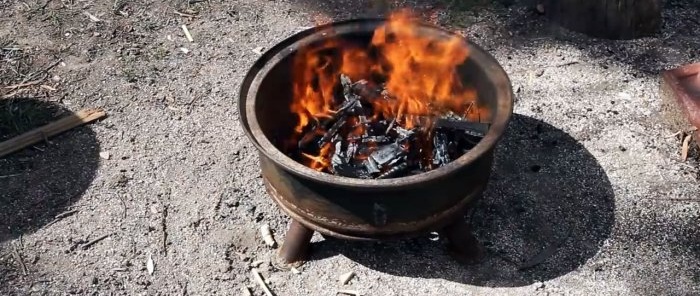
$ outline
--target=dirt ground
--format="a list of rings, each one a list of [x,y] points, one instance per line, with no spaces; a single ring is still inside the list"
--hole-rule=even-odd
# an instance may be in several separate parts
[[[70,111],[91,107],[104,108],[110,116],[0,160],[0,295],[185,295],[240,294],[246,286],[256,295],[264,295],[249,273],[251,261],[266,260],[276,251],[263,245],[257,229],[267,223],[281,242],[289,221],[264,192],[255,149],[248,141],[238,121],[237,96],[242,77],[258,56],[259,47],[266,48],[311,25],[321,15],[335,20],[372,15],[394,8],[375,1],[346,0],[320,1],[217,0],[185,1],[0,0],[0,98],[0,141]],[[421,1],[418,6],[435,23],[460,32],[493,54],[510,75],[516,97],[515,116],[498,151],[493,179],[470,219],[487,254],[482,263],[463,267],[445,253],[443,242],[421,237],[407,241],[383,243],[352,243],[315,236],[312,259],[296,274],[274,270],[266,261],[258,267],[276,295],[336,295],[337,289],[352,289],[367,295],[700,295],[700,173],[697,148],[687,162],[680,162],[680,138],[660,120],[659,71],[700,59],[700,4],[692,0],[665,1],[664,24],[659,36],[629,41],[597,40],[556,28],[524,1],[465,1],[458,5]],[[337,276],[352,270],[358,275],[346,286],[338,282]],[[186,24],[195,42],[188,42],[180,26]],[[146,261],[153,260],[154,272],[149,274]]]

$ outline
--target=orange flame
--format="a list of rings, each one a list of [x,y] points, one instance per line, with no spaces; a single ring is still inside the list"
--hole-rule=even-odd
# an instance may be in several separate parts
[[[331,146],[330,143],[328,143],[322,147],[319,156],[315,156],[304,153],[301,154],[311,161],[307,165],[311,168],[318,171],[322,171],[330,165],[327,155],[329,155]]]
[[[476,93],[473,89],[463,86],[456,68],[468,58],[468,47],[460,36],[443,37],[427,36],[411,13],[405,10],[392,14],[385,23],[374,31],[369,48],[338,38],[329,38],[323,43],[301,49],[297,54],[293,62],[293,100],[290,107],[292,112],[298,116],[298,122],[295,128],[297,136],[302,135],[309,125],[333,114],[338,104],[336,97],[340,74],[346,75],[353,81],[364,79],[379,83],[384,83],[384,87],[391,96],[392,100],[372,100],[373,114],[369,115],[372,119],[380,118],[393,119],[404,128],[409,129],[421,125],[418,121],[419,116],[439,115],[451,111],[476,121],[482,116],[488,116],[488,110],[475,107]],[[317,156],[303,154],[308,161],[306,165],[320,172],[331,164],[328,159],[334,145],[325,144],[320,150]],[[361,135],[365,130],[356,128],[351,131],[351,135]],[[382,77],[382,81],[377,81],[376,77]]]

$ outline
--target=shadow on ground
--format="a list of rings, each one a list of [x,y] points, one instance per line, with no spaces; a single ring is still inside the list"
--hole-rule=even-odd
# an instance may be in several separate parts
[[[79,127],[34,146],[0,158],[0,212],[0,242],[15,238],[24,233],[34,231],[52,221],[59,214],[68,210],[70,206],[78,200],[94,179],[99,163],[99,145],[94,132],[88,127]],[[37,100],[23,99],[13,99],[11,100],[0,100],[0,142],[59,118],[69,115],[69,111],[55,104]]]
[[[474,226],[476,236],[487,249],[487,254],[481,263],[469,266],[460,265],[447,255],[442,240],[432,241],[425,237],[406,241],[382,243],[357,243],[330,239],[314,244],[314,259],[323,258],[341,253],[356,262],[369,268],[394,275],[419,278],[439,278],[472,285],[503,287],[521,286],[558,277],[575,270],[587,260],[595,255],[611,232],[615,210],[613,190],[607,176],[594,157],[576,140],[561,130],[547,123],[522,115],[515,115],[497,151],[493,176],[483,199],[469,217]]]

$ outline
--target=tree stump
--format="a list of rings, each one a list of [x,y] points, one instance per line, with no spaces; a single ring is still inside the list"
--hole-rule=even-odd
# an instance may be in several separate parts
[[[653,35],[657,32],[661,24],[661,0],[544,0],[545,12],[551,21],[567,29],[583,33],[593,37],[612,39],[631,39]]]

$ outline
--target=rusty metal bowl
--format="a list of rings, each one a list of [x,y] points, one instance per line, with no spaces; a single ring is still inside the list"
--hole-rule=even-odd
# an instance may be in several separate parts
[[[268,192],[284,211],[303,226],[326,235],[349,239],[382,239],[404,237],[441,229],[460,216],[472,201],[481,196],[491,173],[494,149],[505,130],[513,111],[513,95],[510,80],[495,58],[475,44],[467,41],[471,56],[457,69],[465,84],[477,88],[478,103],[492,110],[491,118],[484,119],[492,124],[484,139],[468,153],[444,166],[428,172],[399,178],[378,180],[355,179],[318,172],[301,164],[284,154],[281,149],[283,140],[288,139],[296,122],[296,116],[292,114],[289,107],[292,96],[292,58],[299,48],[322,41],[332,34],[358,42],[368,43],[375,29],[385,21],[384,19],[359,19],[333,23],[299,32],[268,50],[252,67],[245,78],[240,91],[239,110],[244,130],[259,152],[261,169]],[[454,33],[423,23],[419,33],[439,39],[454,35]]]

